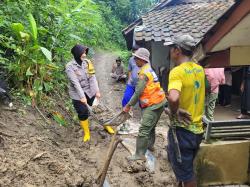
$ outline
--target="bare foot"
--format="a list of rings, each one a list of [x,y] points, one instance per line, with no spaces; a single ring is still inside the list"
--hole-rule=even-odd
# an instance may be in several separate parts
[[[236,118],[239,119],[250,119],[250,115],[241,114]]]

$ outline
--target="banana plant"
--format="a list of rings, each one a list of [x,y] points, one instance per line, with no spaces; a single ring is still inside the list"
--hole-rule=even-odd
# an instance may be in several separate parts
[[[51,84],[50,71],[57,70],[57,66],[52,63],[52,55],[50,51],[46,48],[39,45],[38,30],[36,22],[32,14],[30,13],[28,14],[29,26],[29,30],[25,30],[24,24],[20,23],[15,23],[11,24],[11,28],[16,37],[18,41],[18,44],[14,51],[18,54],[16,61],[17,62],[10,66],[10,70],[22,81],[23,85],[26,89],[26,91],[31,97],[35,97],[37,101],[41,99],[41,93],[50,91],[52,87]]]

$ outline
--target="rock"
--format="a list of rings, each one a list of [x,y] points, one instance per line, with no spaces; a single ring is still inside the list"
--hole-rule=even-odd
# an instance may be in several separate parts
[[[149,174],[151,173],[146,172],[143,172],[139,173],[135,175],[137,183],[141,186],[147,186],[149,187],[154,186],[153,183],[153,179],[152,175]]]
[[[127,172],[132,173],[136,173],[144,171],[148,170],[147,169],[145,165],[145,161],[140,161],[141,160],[137,161],[129,161],[129,165],[127,169],[128,169]]]
[[[30,184],[26,183],[25,182],[24,187],[37,187],[37,186]]]

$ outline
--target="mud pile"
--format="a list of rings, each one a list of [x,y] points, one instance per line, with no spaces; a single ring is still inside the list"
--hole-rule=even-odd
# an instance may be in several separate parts
[[[36,109],[32,108],[25,108],[19,104],[17,112],[7,111],[0,110],[0,186],[4,187],[90,187],[95,186],[95,180],[99,171],[102,167],[105,160],[111,138],[102,127],[92,120],[90,125],[91,135],[91,139],[89,143],[83,143],[82,138],[83,133],[78,124],[74,124],[72,120],[72,116],[65,111],[66,105],[62,102],[69,98],[62,98],[60,103],[51,110],[60,112],[68,122],[69,126],[59,126],[56,122],[51,119],[44,119]],[[144,163],[129,163],[126,158],[130,153],[119,143],[111,161],[107,176],[107,180],[111,187],[165,187],[174,185],[174,177],[167,160],[167,156],[165,148],[166,144],[166,133],[160,130],[161,133],[157,134],[154,155],[156,159],[155,173],[150,173],[145,167]],[[116,58],[115,54],[104,52],[98,52],[95,56],[95,66],[102,96],[102,101],[117,114],[121,109],[121,99],[125,85],[113,83],[109,78],[109,72],[111,72],[112,63]],[[140,120],[140,110],[135,109],[133,118],[139,122]],[[157,125],[165,128],[164,117]],[[46,118],[48,113],[48,109],[40,109]],[[120,137],[135,138],[136,135],[124,135]],[[46,121],[52,122],[48,125]],[[107,115],[103,119],[107,119]]]
[[[70,186],[74,187],[81,186],[95,186],[95,182],[96,176],[104,161],[106,156],[107,150],[111,137],[105,132],[101,126],[92,121],[91,130],[91,141],[88,143],[82,143],[82,132],[79,126],[73,124],[67,127],[63,127],[54,122],[50,125],[46,124],[39,114],[32,109],[23,109],[18,112],[5,111],[1,111],[0,116],[0,186],[25,186],[29,187],[36,186]],[[172,185],[174,180],[166,159],[166,153],[164,149],[165,142],[164,137],[158,135],[157,139],[155,155],[157,159],[156,170],[153,174],[148,172],[143,163],[130,163],[125,159],[130,153],[121,145],[119,145],[114,155],[109,168],[107,176],[110,186],[163,186]]]

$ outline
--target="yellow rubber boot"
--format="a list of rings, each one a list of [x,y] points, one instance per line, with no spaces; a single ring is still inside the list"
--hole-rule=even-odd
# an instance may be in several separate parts
[[[109,134],[114,134],[115,133],[112,127],[110,126],[105,126],[104,129],[105,127],[105,131],[106,129]]]
[[[88,120],[80,121],[80,124],[84,132],[84,134],[83,141],[86,142],[90,140],[90,135],[89,124],[89,120],[87,119]]]

